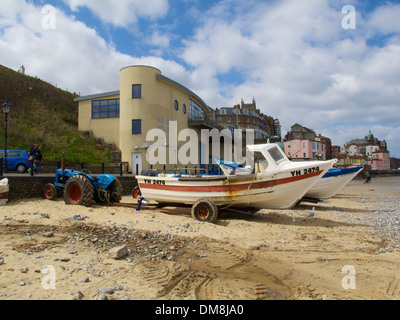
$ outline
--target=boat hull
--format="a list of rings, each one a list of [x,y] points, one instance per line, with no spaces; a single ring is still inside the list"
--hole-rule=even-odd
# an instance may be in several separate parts
[[[350,182],[364,167],[351,167],[353,168],[333,169],[329,171],[306,193],[305,197],[309,198],[318,199],[328,199],[334,196]]]
[[[153,200],[163,204],[173,203],[174,204],[178,203],[188,205],[192,205],[200,199],[206,198],[214,202],[217,206],[222,207],[226,206],[233,207],[253,207],[263,209],[285,209],[293,207],[305,194],[329,169],[333,165],[334,161],[316,161],[305,164],[299,163],[285,170],[267,174],[263,173],[240,176],[204,176],[200,177],[168,176],[160,176],[156,177],[140,176],[136,177],[142,196],[147,200]]]

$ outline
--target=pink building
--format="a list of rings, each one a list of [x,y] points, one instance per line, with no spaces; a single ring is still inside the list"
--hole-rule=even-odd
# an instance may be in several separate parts
[[[326,160],[326,150],[325,145],[322,141],[302,140],[292,140],[284,142],[284,147],[285,153],[289,158],[294,159],[317,159]]]
[[[377,150],[371,153],[371,159],[367,161],[367,165],[371,167],[371,170],[390,170],[390,156],[388,151],[384,150]]]

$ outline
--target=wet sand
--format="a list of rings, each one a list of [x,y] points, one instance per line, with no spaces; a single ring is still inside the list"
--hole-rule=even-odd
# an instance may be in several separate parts
[[[103,206],[95,205],[91,208],[67,206],[61,198],[55,201],[38,199],[11,202],[0,208],[0,300],[94,300],[98,299],[135,300],[349,300],[400,299],[399,255],[397,225],[399,213],[400,178],[374,178],[371,184],[363,184],[363,180],[354,180],[335,197],[318,204],[303,203],[291,210],[262,210],[251,217],[225,211],[215,224],[203,224],[191,219],[190,209],[162,209],[137,211],[133,208]],[[129,254],[117,260],[110,256],[109,250],[125,244],[129,250]],[[136,203],[129,197],[123,197],[122,203]],[[314,206],[316,217],[306,218]],[[386,210],[392,199],[396,203]]]

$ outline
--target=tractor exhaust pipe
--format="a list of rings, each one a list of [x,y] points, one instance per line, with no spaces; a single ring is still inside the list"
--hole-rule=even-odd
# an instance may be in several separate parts
[[[61,168],[64,173],[65,168],[66,168],[65,153],[66,152],[63,152],[63,156],[61,162]]]
[[[63,182],[65,177],[64,175],[64,172],[66,168],[65,153],[66,152],[63,152],[63,157],[62,155],[61,163],[62,176],[61,178]]]

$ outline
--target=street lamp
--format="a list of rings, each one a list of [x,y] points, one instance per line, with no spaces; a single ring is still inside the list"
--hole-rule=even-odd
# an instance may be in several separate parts
[[[5,157],[3,165],[3,172],[6,173],[7,173],[7,134],[7,127],[8,115],[11,109],[12,105],[7,102],[7,98],[6,101],[3,105],[2,104],[3,112],[5,115],[5,153]]]

